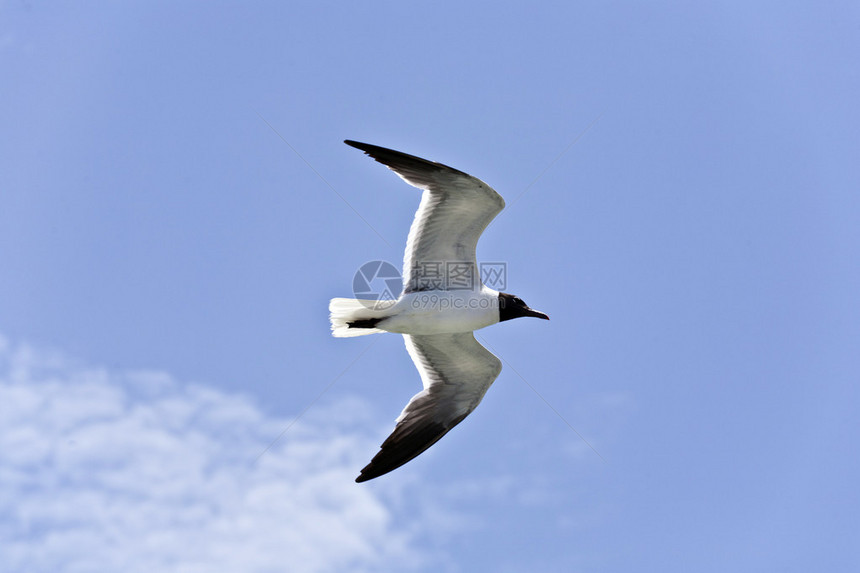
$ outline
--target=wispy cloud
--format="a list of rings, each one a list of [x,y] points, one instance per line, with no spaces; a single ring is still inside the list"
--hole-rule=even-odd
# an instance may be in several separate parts
[[[416,540],[424,533],[414,520],[406,532],[395,525],[395,507],[371,488],[352,483],[355,472],[379,438],[356,430],[348,413],[362,409],[334,404],[340,415],[303,418],[255,464],[253,459],[289,421],[266,416],[247,398],[173,380],[168,374],[153,372],[120,372],[82,367],[64,358],[23,345],[13,345],[0,336],[0,543],[0,571],[62,571],[301,572],[404,570],[417,563]]]

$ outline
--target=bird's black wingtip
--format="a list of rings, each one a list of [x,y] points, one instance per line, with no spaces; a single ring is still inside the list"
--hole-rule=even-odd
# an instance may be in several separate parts
[[[362,150],[366,150],[367,147],[370,147],[370,145],[365,143],[359,142],[352,140],[347,140],[349,139],[345,140],[344,139],[344,143],[352,147]]]
[[[360,475],[355,480],[356,483],[362,483],[381,476],[396,468],[382,469],[378,464],[374,464],[372,461],[360,470]]]
[[[440,163],[435,162],[388,148],[352,140],[344,140],[345,144],[360,150],[378,162],[393,170],[403,177],[403,172],[438,172],[442,169],[461,176],[470,177],[468,174]]]
[[[356,483],[362,483],[383,475],[384,472],[380,473],[376,471],[371,471],[375,469],[368,466],[361,470],[360,474],[355,480]]]

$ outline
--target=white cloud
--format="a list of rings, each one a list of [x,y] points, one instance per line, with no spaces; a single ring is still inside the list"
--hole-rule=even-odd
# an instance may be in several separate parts
[[[376,447],[378,438],[357,430],[348,413],[364,409],[335,404],[338,416],[305,416],[255,464],[253,460],[290,421],[268,417],[246,398],[203,387],[178,383],[161,372],[120,373],[77,366],[62,357],[0,339],[0,546],[0,570],[38,572],[174,571],[179,572],[304,572],[404,570],[417,564],[416,540],[427,532],[412,519],[408,528],[396,527],[396,497],[382,499],[376,489],[352,483],[357,470]]]

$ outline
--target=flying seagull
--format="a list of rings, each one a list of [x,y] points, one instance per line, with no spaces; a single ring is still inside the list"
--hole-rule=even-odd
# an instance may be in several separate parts
[[[346,144],[361,150],[393,171],[409,184],[424,191],[408,236],[403,265],[403,292],[395,302],[337,298],[331,300],[329,308],[333,337],[349,337],[384,332],[401,333],[422,380],[423,390],[413,396],[397,419],[395,429],[355,481],[362,482],[381,476],[405,464],[429,448],[475,409],[502,369],[499,359],[476,341],[473,331],[499,322],[521,317],[549,318],[546,314],[531,309],[518,297],[488,288],[477,275],[476,246],[482,232],[505,205],[503,198],[483,181],[446,165],[378,146],[347,140]]]

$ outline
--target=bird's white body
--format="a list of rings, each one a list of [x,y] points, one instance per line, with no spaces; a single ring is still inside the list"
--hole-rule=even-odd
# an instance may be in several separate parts
[[[417,335],[470,332],[499,322],[499,292],[484,286],[480,291],[470,290],[435,290],[404,293],[389,310],[390,317],[380,322],[377,328],[388,332]]]

